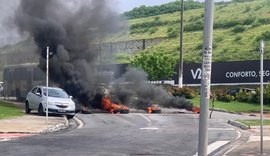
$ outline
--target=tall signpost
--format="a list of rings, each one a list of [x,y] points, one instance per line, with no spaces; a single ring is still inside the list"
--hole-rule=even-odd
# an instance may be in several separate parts
[[[198,156],[207,156],[208,136],[208,115],[209,111],[210,93],[211,74],[212,62],[212,45],[213,27],[214,5],[214,0],[206,0],[205,3],[204,27],[204,34],[203,43],[204,41],[203,52],[202,72],[201,85],[200,109],[199,126],[199,135],[198,152]]]
[[[261,155],[263,152],[263,78],[264,74],[263,69],[263,64],[264,60],[263,62],[264,47],[264,43],[263,39],[260,43],[260,107],[261,105],[260,114],[260,141]]]
[[[183,86],[183,18],[184,6],[183,2],[184,4],[183,0],[181,0],[181,16],[180,31],[180,55],[179,70],[179,83],[178,81],[179,86],[177,87],[182,88]]]
[[[48,124],[48,83],[49,79],[48,81],[49,77],[48,79],[49,75],[49,48],[47,45],[46,58],[46,124]]]

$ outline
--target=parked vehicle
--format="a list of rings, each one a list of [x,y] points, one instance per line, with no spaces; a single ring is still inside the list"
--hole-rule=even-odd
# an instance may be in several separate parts
[[[69,119],[74,117],[75,113],[75,103],[72,99],[72,97],[67,94],[63,89],[55,87],[49,87],[48,90],[48,113],[51,114],[59,114],[66,115]],[[37,86],[33,88],[32,88],[30,92],[27,95],[25,105],[25,112],[30,114],[31,110],[38,110],[38,114],[41,115],[45,115],[46,111],[46,100],[47,88],[44,86]]]
[[[243,92],[245,92],[255,94],[256,92],[256,90],[251,88],[235,88],[230,90],[229,91],[228,89],[227,94],[235,97],[238,93],[242,91]]]
[[[0,82],[0,97],[2,95],[3,89],[3,82]]]

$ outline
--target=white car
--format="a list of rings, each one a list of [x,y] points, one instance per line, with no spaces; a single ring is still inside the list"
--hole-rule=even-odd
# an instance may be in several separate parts
[[[66,115],[68,119],[73,118],[75,114],[75,104],[71,96],[68,95],[63,89],[54,87],[48,87],[48,113],[51,114],[59,114]],[[47,90],[45,86],[37,86],[33,88],[32,88],[30,92],[27,95],[25,105],[25,112],[30,114],[31,110],[38,110],[38,114],[41,115],[45,115],[46,111],[46,96]]]
[[[0,82],[0,97],[3,91],[3,82]]]

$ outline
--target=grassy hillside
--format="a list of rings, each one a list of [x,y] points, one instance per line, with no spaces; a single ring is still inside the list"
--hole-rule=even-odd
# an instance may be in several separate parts
[[[225,61],[248,60],[254,60],[259,59],[258,49],[260,40],[262,39],[266,40],[265,58],[270,59],[270,14],[270,2],[267,0],[258,0],[256,1],[241,3],[234,2],[230,3],[220,3],[215,5],[214,28],[213,46],[214,50],[213,53],[213,61]],[[180,40],[179,36],[180,18],[180,12],[176,12],[174,13],[166,14],[144,18],[138,18],[129,21],[130,27],[130,32],[116,36],[110,39],[116,40],[137,39],[161,37],[168,37],[168,39],[157,45],[146,49],[147,52],[162,51],[169,54],[177,60],[179,57],[179,46]],[[188,10],[184,12],[184,60],[186,62],[201,62],[201,51],[203,43],[202,39],[203,35],[203,25],[204,9],[197,9],[195,10]]]
[[[260,40],[263,39],[266,41],[265,56],[266,59],[270,59],[270,0],[234,0],[233,2],[227,3],[221,3],[215,4],[214,26],[213,47],[213,61],[225,61],[248,60],[255,60],[259,59],[258,49]],[[137,18],[129,20],[129,31],[122,32],[107,37],[104,41],[107,42],[112,42],[163,37],[167,37],[168,38],[161,43],[147,48],[143,51],[148,52],[162,51],[175,59],[176,61],[179,60],[180,38],[179,36],[180,32],[180,11],[176,12],[142,18]],[[184,48],[184,59],[185,63],[197,62],[201,62],[202,56],[201,57],[203,42],[203,32],[204,8],[185,10],[184,13],[184,38],[183,42]],[[23,51],[31,51],[34,47],[30,38],[13,46],[7,46],[0,49],[0,54],[4,52]],[[120,63],[124,62],[127,63],[133,56],[124,52],[122,53],[118,53],[116,56],[112,57],[115,62]]]

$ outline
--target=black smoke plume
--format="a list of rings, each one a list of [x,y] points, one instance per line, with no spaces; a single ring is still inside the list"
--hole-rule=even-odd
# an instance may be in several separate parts
[[[50,77],[53,81],[58,83],[63,88],[85,105],[89,104],[92,98],[95,93],[95,89],[100,82],[105,83],[103,79],[97,73],[95,66],[99,51],[96,47],[90,47],[90,43],[96,42],[103,38],[106,34],[116,32],[125,27],[125,23],[120,19],[118,14],[111,9],[112,0],[82,0],[78,1],[74,0],[21,0],[20,4],[16,12],[15,19],[15,23],[21,32],[28,32],[33,38],[42,56],[46,56],[46,47],[49,46],[50,50],[54,55],[50,62]],[[45,61],[41,56],[40,63],[40,67],[45,70]]]
[[[80,103],[86,106],[91,103],[95,107],[100,107],[100,104],[94,103],[93,100],[98,90],[100,84],[104,84],[109,87],[109,84],[113,84],[111,90],[113,95],[124,104],[137,108],[144,109],[151,103],[158,103],[163,106],[167,107],[186,108],[192,106],[185,99],[177,98],[170,95],[161,88],[151,85],[147,81],[147,75],[142,71],[135,69],[129,69],[125,75],[113,83],[105,76],[97,72],[96,68],[99,51],[92,43],[99,42],[105,35],[123,30],[127,24],[120,19],[118,14],[114,12],[111,8],[113,0],[21,0],[20,4],[16,12],[15,19],[15,23],[21,32],[28,32],[35,42],[39,49],[40,55],[45,57],[46,47],[49,46],[50,50],[54,55],[50,62],[50,77],[54,82],[58,83],[60,87],[65,89],[71,95],[78,99]],[[41,57],[40,62],[41,69],[45,69],[45,60]],[[99,102],[101,98],[96,96]]]
[[[186,109],[191,110],[192,106],[192,103],[191,103],[184,98],[176,97],[175,97],[171,95],[160,86],[155,86],[149,83],[148,84],[147,75],[144,71],[138,69],[132,68],[131,68],[127,70],[127,71],[124,75],[113,84],[112,90],[113,94],[115,94],[123,104],[140,109],[144,109],[151,105],[155,103],[167,108],[174,107],[172,108]]]

